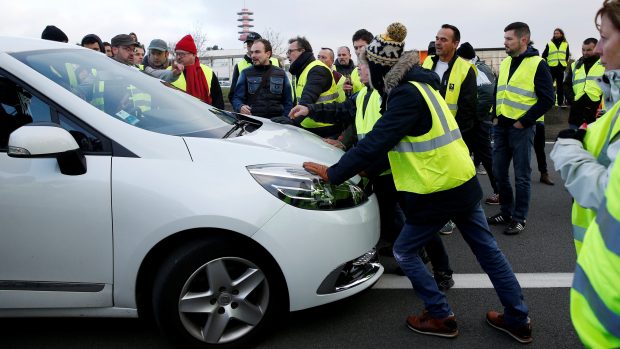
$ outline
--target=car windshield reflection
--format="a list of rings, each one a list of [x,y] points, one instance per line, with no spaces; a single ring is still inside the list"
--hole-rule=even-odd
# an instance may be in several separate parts
[[[124,65],[96,52],[80,49],[66,50],[33,51],[13,54],[14,57],[93,106],[103,111],[108,115],[124,122],[146,130],[171,135],[188,135],[213,138],[221,138],[237,120],[235,114],[217,109],[159,80],[140,72],[137,68]]]

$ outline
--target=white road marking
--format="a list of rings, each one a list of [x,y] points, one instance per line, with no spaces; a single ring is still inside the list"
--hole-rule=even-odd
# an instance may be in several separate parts
[[[571,287],[573,278],[573,273],[516,273],[516,276],[522,288],[567,288]],[[454,274],[453,278],[455,282],[454,288],[474,289],[479,288],[494,288],[491,282],[486,274]],[[384,274],[373,287],[375,289],[412,289],[411,283],[407,277],[393,274]]]

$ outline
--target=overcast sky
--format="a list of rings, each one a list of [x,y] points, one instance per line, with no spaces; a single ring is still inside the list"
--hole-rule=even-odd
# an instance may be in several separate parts
[[[79,42],[84,35],[94,32],[107,42],[116,34],[135,32],[141,42],[147,44],[153,37],[175,42],[199,26],[208,37],[207,44],[227,48],[242,48],[242,43],[238,41],[237,12],[245,6],[254,12],[254,30],[260,33],[269,28],[279,33],[283,41],[298,34],[306,36],[316,52],[321,47],[351,46],[351,36],[357,29],[365,28],[376,35],[382,33],[390,22],[398,21],[406,25],[408,32],[405,49],[425,49],[443,23],[455,24],[461,31],[462,42],[469,41],[475,48],[503,47],[503,28],[511,22],[522,21],[529,24],[535,46],[541,53],[556,27],[563,28],[575,59],[581,56],[581,42],[588,37],[599,38],[593,19],[603,0],[441,0],[437,1],[387,0],[377,1],[277,0],[195,0],[173,1],[112,0],[102,1],[94,0],[80,1],[58,0],[3,1],[0,13],[0,35],[39,38],[46,25],[52,24],[62,29],[68,36],[71,43]]]

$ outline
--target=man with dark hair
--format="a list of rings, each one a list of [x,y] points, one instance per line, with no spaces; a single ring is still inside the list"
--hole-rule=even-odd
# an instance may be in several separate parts
[[[150,43],[147,49],[148,51],[146,56],[144,60],[144,65],[150,67],[154,69],[166,69],[170,66],[172,62],[169,58],[169,49],[167,44],[164,40],[160,39],[153,39]]]
[[[601,63],[599,55],[594,51],[597,44],[598,40],[594,38],[589,38],[583,41],[582,50],[582,57],[572,63],[571,69],[568,70],[564,83],[566,100],[570,105],[570,112],[568,122],[570,128],[578,129],[584,122],[589,124],[596,120],[597,111],[601,101],[603,93],[596,80],[604,74],[605,68]]]
[[[253,65],[253,61],[251,57],[251,49],[254,42],[255,41],[262,38],[261,35],[255,32],[247,32],[244,43],[246,47],[247,52],[243,59],[237,63],[233,69],[233,73],[228,98],[231,104],[233,100],[236,87],[237,81],[241,72],[245,69]],[[270,60],[272,65],[279,67],[279,62],[276,58],[272,56]]]
[[[105,53],[105,48],[102,41],[101,40],[97,35],[93,34],[89,34],[85,36],[84,36],[81,41],[81,46],[84,47],[97,51],[104,53]]]
[[[273,65],[270,60],[272,53],[272,47],[269,41],[264,39],[256,39],[251,48],[251,54],[253,66],[245,69],[241,73],[237,82],[232,103],[234,111],[249,115],[253,115],[263,117],[270,118],[282,116],[287,116],[292,107],[291,86],[289,81],[283,69]]]
[[[330,69],[323,62],[316,60],[313,54],[311,45],[305,37],[298,37],[288,40],[289,45],[287,53],[287,57],[291,63],[289,70],[293,77],[294,104],[299,104],[306,105],[318,103],[331,103],[336,102],[339,96],[336,84]],[[304,118],[301,122],[301,126],[309,131],[326,138],[337,138],[343,130],[342,125],[337,125],[317,122],[309,118]],[[287,122],[292,122],[289,118]]]
[[[104,50],[105,50],[104,52],[108,57],[112,58],[113,56],[112,47],[110,43],[108,42],[103,42]]]
[[[360,30],[356,31],[352,37],[352,39],[354,50],[357,56],[359,56],[362,49],[363,51],[367,45],[373,40],[373,34],[367,30],[365,29],[358,29]]]
[[[481,151],[475,141],[475,130],[477,97],[476,68],[469,62],[455,54],[460,41],[460,32],[458,28],[449,24],[443,24],[437,34],[435,42],[436,55],[427,57],[422,66],[427,69],[434,71],[440,78],[441,83],[439,91],[447,103],[458,124],[463,140],[471,152],[480,153]],[[450,220],[441,230],[441,234],[451,234],[455,226]]]
[[[489,224],[508,224],[503,234],[514,235],[524,231],[528,212],[531,193],[531,150],[533,145],[536,120],[542,116],[553,106],[554,100],[553,83],[548,65],[538,54],[537,50],[530,45],[530,33],[529,26],[522,22],[516,22],[507,26],[504,31],[504,45],[508,57],[501,62],[496,89],[496,98],[494,108],[494,127],[493,172],[496,178],[499,191],[501,212],[486,219]],[[509,168],[512,159],[515,176],[515,190],[514,194],[510,183]]]

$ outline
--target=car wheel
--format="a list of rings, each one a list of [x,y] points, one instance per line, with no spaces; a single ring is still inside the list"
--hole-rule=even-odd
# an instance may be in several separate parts
[[[277,268],[272,260],[248,246],[247,242],[222,242],[220,238],[218,242],[208,241],[196,242],[178,249],[164,262],[155,279],[152,299],[155,318],[161,330],[176,343],[202,348],[245,348],[255,345],[258,340],[278,320],[287,312],[288,296]]]

